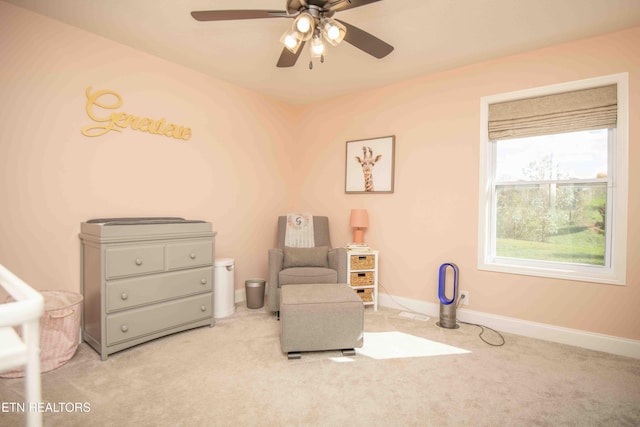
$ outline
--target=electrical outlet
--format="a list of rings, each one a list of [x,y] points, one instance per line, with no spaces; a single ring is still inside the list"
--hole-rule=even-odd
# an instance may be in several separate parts
[[[462,300],[461,304],[464,305],[469,305],[469,291],[461,290],[463,291],[460,291],[459,299]]]

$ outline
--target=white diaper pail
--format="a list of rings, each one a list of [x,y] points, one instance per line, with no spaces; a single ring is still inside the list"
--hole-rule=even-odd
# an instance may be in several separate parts
[[[234,260],[230,258],[215,258],[214,283],[215,283],[214,292],[214,316],[216,319],[226,317],[234,313],[235,309],[234,292],[235,294],[234,283]]]

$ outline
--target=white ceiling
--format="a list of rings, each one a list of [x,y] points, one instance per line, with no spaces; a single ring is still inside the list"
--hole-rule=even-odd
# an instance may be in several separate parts
[[[324,65],[314,61],[314,68],[310,71],[308,51],[302,53],[294,68],[277,68],[276,63],[282,49],[279,38],[293,21],[286,18],[217,22],[197,22],[189,15],[192,10],[247,9],[284,10],[287,0],[5,0],[17,5],[240,86],[273,96],[292,104],[313,102],[350,92],[389,84],[396,81],[541,47],[640,25],[640,0],[385,0],[338,13],[336,17],[375,35],[396,48],[387,58],[375,59],[347,43],[329,49]]]

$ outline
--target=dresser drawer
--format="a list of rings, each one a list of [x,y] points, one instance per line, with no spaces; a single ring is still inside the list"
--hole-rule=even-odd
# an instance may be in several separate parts
[[[195,267],[205,265],[211,265],[213,262],[213,242],[210,240],[193,240],[182,243],[176,243],[168,244],[166,248],[166,268],[170,270]]]
[[[126,276],[159,272],[164,271],[164,245],[145,245],[143,246],[113,247],[106,250],[106,275],[107,279]]]
[[[107,283],[106,288],[107,297],[106,301],[107,305],[106,309],[108,313],[137,306],[158,302],[184,296],[192,295],[205,292],[211,292],[213,270],[210,266],[192,270],[160,274],[136,278],[118,280]]]
[[[212,294],[208,293],[177,300],[108,315],[106,319],[106,341],[108,346],[123,342],[204,319],[209,319],[213,316]]]

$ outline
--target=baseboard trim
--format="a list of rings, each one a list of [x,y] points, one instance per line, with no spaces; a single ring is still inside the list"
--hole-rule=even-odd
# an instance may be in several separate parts
[[[578,330],[502,316],[460,308],[456,312],[458,320],[471,323],[481,324],[500,331],[584,348],[633,358],[640,359],[640,341]],[[439,304],[432,303],[394,296],[380,293],[378,297],[378,302],[380,306],[397,309],[406,310],[439,318]]]

